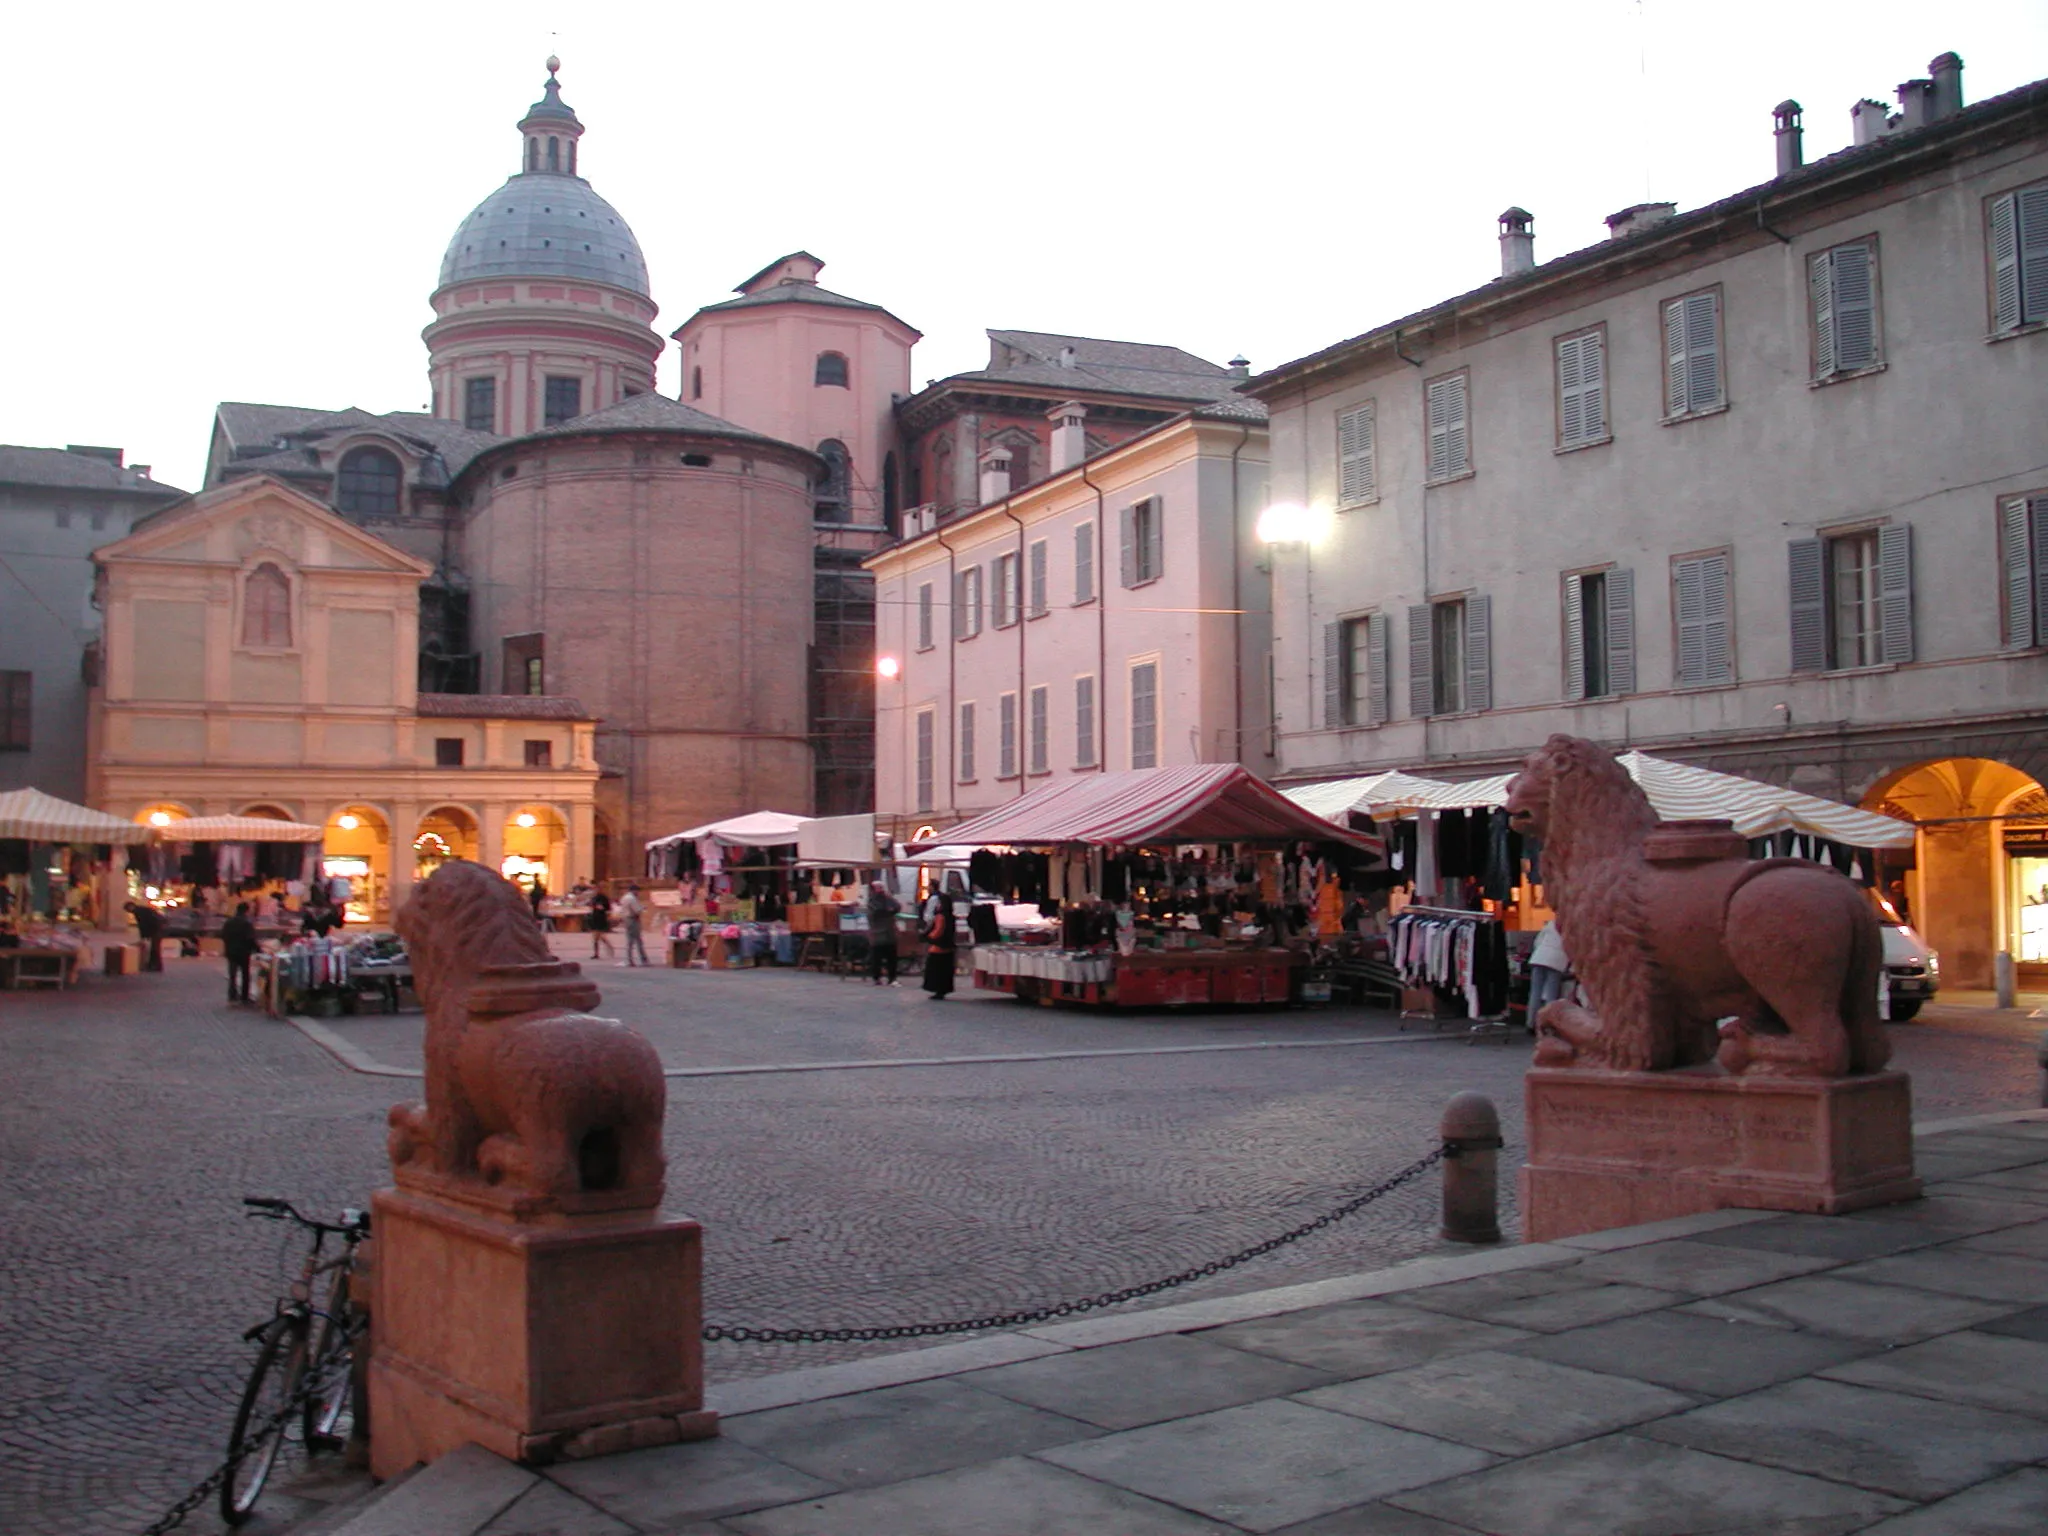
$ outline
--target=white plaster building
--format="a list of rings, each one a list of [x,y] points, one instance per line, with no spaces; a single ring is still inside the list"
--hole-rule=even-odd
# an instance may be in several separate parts
[[[1239,760],[1266,772],[1265,725],[1269,611],[1253,533],[1254,514],[1265,498],[1266,438],[1262,408],[1234,400],[1197,408],[1085,462],[1084,409],[1071,403],[1054,409],[1054,473],[1011,496],[1000,450],[986,467],[986,505],[929,527],[916,510],[903,540],[865,561],[876,580],[878,655],[901,672],[880,682],[877,710],[877,808],[882,824],[901,832],[958,821],[1073,773]]]
[[[1497,771],[1558,730],[1661,752],[1873,806],[1886,802],[1976,829],[1938,857],[1925,838],[1911,891],[1923,925],[1967,984],[1984,984],[1992,949],[2015,948],[2028,890],[2047,884],[2048,861],[2004,857],[1999,822],[2020,817],[2048,766],[2048,81],[1964,109],[1958,60],[1947,54],[1902,90],[1899,116],[1859,103],[1856,146],[1804,166],[1797,103],[1778,108],[1776,178],[1686,215],[1658,203],[1616,214],[1605,243],[1535,266],[1527,213],[1503,214],[1499,280],[1259,377],[1247,390],[1271,405],[1275,502],[1305,505],[1313,537],[1276,548],[1278,771],[1294,780],[1396,765],[1439,773]],[[1996,794],[1922,786],[1914,776],[1943,761],[1981,762],[2006,774],[1964,773]]]

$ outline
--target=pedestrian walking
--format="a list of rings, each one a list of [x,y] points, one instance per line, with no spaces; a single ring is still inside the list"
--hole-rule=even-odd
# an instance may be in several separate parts
[[[327,901],[325,897],[317,894],[310,898],[302,913],[302,930],[307,937],[323,938],[342,921],[341,915]]]
[[[955,986],[958,950],[956,920],[950,893],[941,891],[935,899],[935,908],[930,917],[925,934],[927,945],[924,962],[922,986],[935,1000],[943,1000],[953,992]]]
[[[254,923],[249,914],[249,902],[237,903],[234,913],[222,922],[221,936],[227,965],[229,1003],[247,1003],[251,1001],[250,991],[251,961],[259,947]]]
[[[129,902],[126,909],[135,919],[138,938],[145,946],[144,971],[163,972],[161,945],[164,928],[162,915],[155,907],[147,903]]]
[[[650,964],[645,946],[643,933],[644,907],[637,884],[629,884],[616,909],[623,922],[624,928],[627,966]]]
[[[543,906],[548,894],[544,881],[536,875],[531,882],[528,893],[528,897],[537,927],[544,929],[548,926],[543,911]]]
[[[612,902],[601,887],[593,891],[586,927],[593,939],[591,958],[595,960],[604,955],[615,955],[616,951],[609,936],[612,925]]]
[[[1544,1006],[1562,996],[1570,964],[1563,941],[1553,921],[1546,924],[1539,932],[1531,952],[1530,965],[1530,988],[1526,1020],[1533,1033]]]
[[[866,907],[869,935],[868,976],[873,984],[895,986],[897,981],[898,955],[896,920],[902,905],[888,890],[883,881],[872,881]]]

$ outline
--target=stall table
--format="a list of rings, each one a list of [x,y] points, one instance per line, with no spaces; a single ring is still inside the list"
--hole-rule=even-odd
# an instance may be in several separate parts
[[[1028,947],[986,946],[974,950],[974,986],[1048,1004],[1065,1002],[1135,1008],[1202,1005],[1277,1006],[1296,1000],[1307,957],[1285,949],[1181,949],[1139,950],[1125,956],[1104,951],[1077,952]]]

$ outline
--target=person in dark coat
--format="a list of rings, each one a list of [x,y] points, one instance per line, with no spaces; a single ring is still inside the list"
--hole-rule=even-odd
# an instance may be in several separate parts
[[[886,970],[886,985],[896,986],[898,961],[897,918],[902,906],[880,880],[872,882],[866,906],[869,935],[868,976],[877,985],[885,984],[883,977]]]
[[[950,892],[942,891],[935,898],[934,909],[926,927],[927,946],[924,963],[922,986],[936,1000],[944,1000],[954,990],[957,964],[957,937],[955,913]]]
[[[259,947],[255,926],[249,915],[249,904],[245,901],[237,904],[234,913],[222,922],[221,936],[227,965],[229,1002],[251,1002],[250,991],[251,961]]]
[[[155,907],[146,903],[130,902],[127,907],[128,912],[134,917],[138,938],[146,947],[143,970],[153,972],[162,972],[161,942],[164,930],[163,916]]]
[[[593,944],[591,959],[616,953],[609,935],[612,927],[612,903],[608,895],[600,888],[593,892],[586,927],[592,938]]]
[[[304,934],[310,937],[324,937],[341,922],[340,916],[324,897],[317,896],[310,899],[303,912],[302,925]]]

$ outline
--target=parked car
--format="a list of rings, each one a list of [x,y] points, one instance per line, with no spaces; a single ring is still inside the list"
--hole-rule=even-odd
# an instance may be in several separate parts
[[[1870,894],[1882,925],[1883,957],[1889,992],[1889,1016],[1892,1022],[1912,1021],[1925,1003],[1936,996],[1939,989],[1939,957],[1885,896],[1873,890]]]

